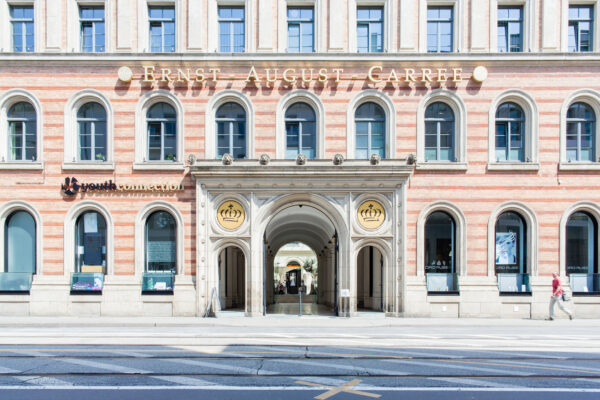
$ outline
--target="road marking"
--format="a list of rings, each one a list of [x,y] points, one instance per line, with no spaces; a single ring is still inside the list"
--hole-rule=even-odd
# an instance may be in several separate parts
[[[249,368],[238,366],[234,366],[226,364],[218,363],[214,363],[203,361],[192,360],[182,359],[164,359],[164,361],[189,365],[200,366],[210,368],[232,371],[243,373],[251,375],[277,375],[280,373],[272,371],[256,368]]]
[[[570,371],[570,370],[578,372],[582,372],[584,370],[588,370],[585,372],[591,373],[596,372],[600,372],[600,369],[596,368],[586,367],[581,367],[581,369],[573,369],[576,368],[580,368],[578,367],[568,367],[559,370],[566,371]],[[518,361],[508,360],[504,360],[502,361],[510,364],[535,366],[546,367],[546,365],[544,364],[532,362]]]
[[[368,349],[356,347],[344,347],[347,349],[371,351],[372,352],[379,352],[389,354],[394,354],[398,356],[403,355],[428,356],[426,357],[433,358],[445,357],[448,358],[465,358],[465,356],[455,356],[444,354],[439,354],[420,352],[409,351],[399,350],[395,350],[379,349],[381,348],[374,349],[370,348]],[[362,355],[360,356],[368,356],[373,357],[373,355],[366,354]]]
[[[396,371],[386,370],[375,368],[362,367],[349,365],[341,365],[333,363],[324,362],[316,361],[310,361],[303,359],[294,360],[278,359],[274,359],[273,362],[278,362],[294,364],[302,364],[318,366],[322,367],[335,368],[345,370],[350,370],[360,375],[360,370],[364,370],[367,374],[374,373],[382,375],[388,375],[392,376],[403,375],[408,375],[405,373]]]
[[[0,366],[0,373],[4,374],[21,373],[21,371],[8,368]]]
[[[81,359],[66,359],[57,359],[57,361],[73,364],[91,367],[95,368],[108,370],[113,372],[117,372],[129,374],[146,374],[151,372],[149,371],[143,370],[125,367],[113,364],[93,361]]]
[[[14,378],[19,380],[26,384],[46,386],[66,386],[64,385],[72,386],[73,383],[51,377],[31,376],[14,376]]]
[[[497,353],[495,354],[504,355],[514,355],[524,357],[533,358],[556,359],[566,359],[569,357],[559,356],[542,355],[534,354],[525,354],[522,352],[513,352],[501,350],[470,350],[470,352]],[[533,350],[529,350],[530,352]]]
[[[54,354],[48,353],[49,352],[30,351],[14,351],[15,354],[19,354],[31,356],[36,357],[54,357]]]
[[[136,358],[148,358],[153,356],[150,354],[143,354],[138,352],[132,351],[111,351],[110,353],[119,355],[130,356]]]
[[[324,400],[335,395],[339,393],[344,392],[366,397],[377,398],[381,397],[381,395],[359,391],[351,389],[362,381],[357,379],[356,379],[349,382],[345,383],[338,387],[332,386],[325,386],[325,385],[302,381],[296,381],[296,383],[309,386],[318,387],[322,387],[324,386],[330,390],[327,392],[315,397],[315,399]]]
[[[498,387],[507,388],[522,388],[522,386],[506,384],[498,383],[484,380],[480,379],[454,378],[448,377],[447,378],[437,377],[427,377],[431,380],[436,380],[443,381],[456,384],[465,384],[477,386],[482,386],[500,388]]]
[[[298,391],[320,391],[317,387],[295,386],[225,386],[221,385],[213,386],[209,385],[195,386],[82,386],[36,386],[7,385],[0,386],[0,390],[87,390],[110,391],[121,390],[144,391],[149,390],[153,391],[160,390],[202,390],[225,391],[282,391],[286,392],[291,390]],[[600,388],[552,388],[540,387],[496,388],[480,387],[468,388],[463,386],[453,387],[446,386],[434,387],[397,387],[367,386],[366,390],[382,392],[429,392],[433,391],[456,392],[498,392],[569,393],[600,393]]]
[[[569,368],[561,368],[538,366],[531,366],[511,364],[507,361],[509,363],[500,363],[484,362],[480,362],[460,360],[438,360],[441,362],[452,362],[468,364],[484,365],[501,366],[516,368],[538,369],[545,370],[549,370],[574,372],[578,372],[591,374],[596,373],[593,371],[588,371],[579,369]]]
[[[466,370],[473,370],[485,372],[492,372],[500,374],[505,374],[508,372],[506,370],[490,368],[479,367],[475,367],[451,365],[444,365],[443,368],[457,369]],[[412,360],[381,360],[385,362],[400,363],[407,365],[411,365],[412,364],[416,365],[431,366],[440,368],[440,364],[436,362],[443,361],[451,361],[449,360],[437,360],[434,362],[428,362]],[[533,375],[533,373],[516,372],[512,372],[513,374],[518,375],[526,376]],[[458,362],[458,360],[455,361]]]
[[[212,382],[196,378],[185,376],[151,376],[151,378],[157,379],[188,386],[189,386],[217,385]]]

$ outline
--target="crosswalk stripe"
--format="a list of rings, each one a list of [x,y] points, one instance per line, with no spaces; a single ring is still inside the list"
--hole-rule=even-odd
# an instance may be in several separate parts
[[[223,370],[234,371],[240,373],[255,375],[278,375],[278,373],[276,372],[260,369],[250,368],[220,363],[216,363],[204,361],[183,359],[165,359],[164,361],[189,365],[200,366],[210,368]]]
[[[443,381],[456,384],[464,385],[464,384],[476,386],[492,387],[497,388],[501,387],[504,388],[522,388],[522,386],[506,384],[477,379],[460,378],[456,378],[446,377],[445,378],[439,377],[430,377],[427,379],[434,380]]]
[[[112,372],[116,372],[130,374],[146,374],[150,372],[145,370],[130,368],[108,363],[87,360],[81,359],[74,359],[67,358],[63,359],[57,359],[57,361],[78,365],[91,367],[101,369],[107,370]]]
[[[200,379],[186,376],[178,376],[172,375],[174,376],[151,376],[152,378],[157,379],[188,386],[198,386],[213,385],[217,385],[212,382]]]
[[[476,366],[456,365],[452,364],[444,363],[443,368],[455,369],[466,370],[472,370],[486,372],[490,372],[502,374],[520,375],[523,376],[533,375],[533,373],[528,373],[516,371],[491,368]],[[381,360],[384,362],[396,363],[400,363],[406,365],[420,365],[425,366],[440,367],[439,363],[421,361],[411,360]]]
[[[375,368],[355,366],[349,365],[344,365],[326,362],[318,361],[311,361],[303,359],[274,359],[273,362],[277,362],[293,364],[301,364],[317,366],[322,367],[335,368],[345,370],[349,370],[355,372],[358,376],[360,371],[364,371],[369,374],[392,375],[396,376],[399,375],[406,375],[406,373],[393,370],[387,370]]]

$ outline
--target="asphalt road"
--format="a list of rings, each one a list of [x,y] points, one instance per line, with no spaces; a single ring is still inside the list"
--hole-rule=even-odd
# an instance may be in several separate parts
[[[3,327],[0,331],[0,399],[83,399],[87,400],[136,399],[286,399],[435,399],[599,399],[600,393],[600,322],[562,321],[557,324],[542,321],[510,322],[446,321],[399,325],[395,320],[391,327],[381,321],[343,322],[327,321],[319,327],[319,320],[307,321],[311,327],[294,322],[297,326],[265,320],[263,324],[244,326],[244,322],[232,322],[217,326],[87,326],[51,326]]]

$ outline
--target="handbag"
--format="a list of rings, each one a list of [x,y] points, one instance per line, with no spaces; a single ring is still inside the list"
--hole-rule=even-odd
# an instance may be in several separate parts
[[[562,300],[565,301],[565,302],[570,300],[570,296],[566,293],[567,292],[563,290],[562,296]]]

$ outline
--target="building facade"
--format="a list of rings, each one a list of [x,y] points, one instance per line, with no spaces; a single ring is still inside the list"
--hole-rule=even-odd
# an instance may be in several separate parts
[[[600,211],[600,141],[597,123],[600,113],[600,31],[597,0],[255,0],[99,0],[0,1],[0,6],[0,219],[0,313],[4,315],[41,315],[202,316],[215,307],[243,309],[247,316],[263,316],[275,302],[274,281],[275,255],[287,243],[302,242],[318,256],[318,302],[338,315],[351,316],[364,309],[400,316],[544,318],[547,314],[552,272],[558,272],[572,293],[576,316],[600,317],[599,233]]]

